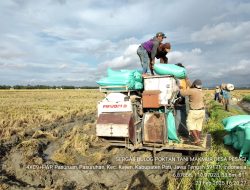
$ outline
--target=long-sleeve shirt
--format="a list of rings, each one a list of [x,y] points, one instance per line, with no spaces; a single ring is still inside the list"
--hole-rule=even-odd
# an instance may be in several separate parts
[[[203,95],[202,91],[201,89],[193,88],[189,88],[191,89],[181,90],[180,89],[180,94],[183,96],[189,96],[189,100],[190,108],[193,109],[199,109],[204,108]]]
[[[148,41],[143,43],[142,46],[143,48],[147,50],[148,54],[150,55],[150,59],[153,60],[154,60],[157,52],[157,48],[159,47],[160,43],[160,42],[155,36],[154,38]]]

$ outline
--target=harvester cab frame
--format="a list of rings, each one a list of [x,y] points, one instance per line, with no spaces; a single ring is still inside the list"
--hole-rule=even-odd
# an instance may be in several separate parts
[[[205,134],[201,146],[197,146],[190,143],[190,140],[169,140],[167,114],[174,110],[175,103],[178,99],[177,95],[179,91],[177,79],[172,76],[166,75],[148,76],[143,78],[144,88],[141,90],[131,90],[126,86],[100,86],[100,91],[106,94],[105,98],[98,103],[98,115],[96,127],[96,135],[104,140],[108,143],[108,147],[126,147],[132,151],[137,150],[148,150],[153,151],[154,154],[159,151],[166,150],[179,150],[203,152],[208,150],[211,146],[211,134]]]

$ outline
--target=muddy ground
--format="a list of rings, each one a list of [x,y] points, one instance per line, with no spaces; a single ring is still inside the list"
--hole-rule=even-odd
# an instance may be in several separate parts
[[[243,110],[249,114],[250,114],[250,103],[246,101],[241,101],[241,103],[240,101],[238,105],[239,105]]]
[[[52,123],[45,123],[25,130],[19,134],[13,134],[8,141],[0,140],[0,189],[11,189],[15,190],[26,189],[31,190],[36,189],[47,190],[51,189],[66,190],[76,189],[87,190],[113,190],[130,189],[134,190],[139,189],[149,190],[158,189],[167,189],[170,180],[179,180],[182,178],[173,178],[174,175],[182,170],[174,168],[174,166],[185,166],[191,164],[189,161],[171,160],[173,158],[190,157],[197,156],[188,152],[172,151],[164,151],[156,153],[156,157],[162,158],[162,160],[155,162],[155,166],[166,166],[166,168],[153,170],[140,168],[131,169],[130,166],[153,166],[151,151],[136,151],[132,152],[124,148],[107,148],[107,142],[95,136],[95,128],[96,114],[81,116],[76,116],[67,119],[62,118]],[[249,103],[241,102],[240,107],[249,112]]]
[[[11,189],[15,190],[24,189],[64,189],[104,190],[137,189],[166,189],[168,185],[169,181],[178,170],[173,168],[175,165],[184,165],[191,164],[187,161],[162,160],[155,163],[155,165],[170,165],[171,168],[167,167],[162,170],[157,169],[153,170],[130,169],[129,166],[134,165],[144,166],[153,165],[151,152],[147,151],[138,151],[132,152],[123,148],[106,148],[106,142],[100,139],[95,136],[95,114],[89,116],[72,118],[65,120],[63,118],[53,123],[49,123],[38,126],[31,129],[27,129],[21,134],[16,134],[12,135],[11,139],[0,144],[0,189]],[[181,157],[182,152],[168,152],[159,152],[155,156],[164,158]],[[128,167],[127,169],[119,169],[119,165]],[[111,169],[106,167],[110,165]],[[112,168],[113,165],[118,168]],[[88,166],[93,168],[85,168]]]

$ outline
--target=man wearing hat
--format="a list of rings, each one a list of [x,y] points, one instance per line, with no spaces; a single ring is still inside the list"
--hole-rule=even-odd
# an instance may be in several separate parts
[[[157,52],[157,50],[160,44],[163,40],[163,38],[166,38],[165,34],[161,32],[158,32],[153,39],[151,39],[143,43],[138,47],[137,52],[138,55],[140,59],[143,70],[143,75],[147,75],[146,74],[148,70],[148,66],[149,68],[150,66],[151,74],[154,75],[153,68],[154,62],[155,64],[155,59]]]
[[[191,135],[193,136],[195,145],[200,145],[201,141],[201,136],[202,126],[205,116],[205,110],[204,106],[202,88],[202,84],[201,80],[198,79],[194,81],[190,89],[185,89],[187,90],[182,89],[180,90],[180,94],[183,96],[188,96],[189,98],[190,109],[188,114],[187,121],[187,127]]]
[[[215,101],[219,100],[217,101],[220,102],[221,100],[220,95],[221,91],[219,87],[220,86],[216,86],[214,98]]]

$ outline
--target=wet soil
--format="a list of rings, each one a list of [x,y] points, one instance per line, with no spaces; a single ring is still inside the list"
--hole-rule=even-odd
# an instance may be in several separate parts
[[[237,104],[243,109],[243,110],[249,114],[250,114],[250,103],[246,101],[242,101]]]
[[[46,124],[25,130],[22,134],[12,136],[10,140],[5,142],[0,142],[0,189],[11,189],[15,190],[26,189],[30,190],[41,189],[58,189],[62,190],[71,189],[97,190],[144,189],[165,189],[168,185],[168,176],[179,171],[173,167],[177,165],[182,166],[190,164],[187,160],[171,160],[171,158],[178,158],[182,157],[182,152],[164,151],[157,153],[155,156],[163,159],[153,163],[157,166],[167,166],[163,169],[150,169],[146,167],[153,165],[151,152],[147,151],[136,151],[132,152],[124,148],[116,148],[106,149],[107,143],[103,140],[95,137],[95,114],[89,116],[72,118],[65,120],[63,118],[51,124]],[[79,142],[73,139],[79,137],[84,136],[90,137],[85,145],[87,148],[85,152],[77,151],[78,144],[69,146],[64,149],[63,148],[67,142]],[[61,155],[66,157],[72,161],[68,164],[57,159],[53,159],[57,150],[64,150]]]

